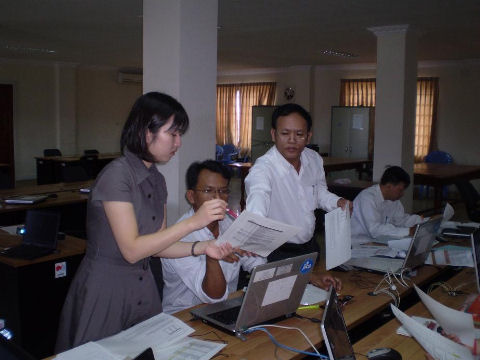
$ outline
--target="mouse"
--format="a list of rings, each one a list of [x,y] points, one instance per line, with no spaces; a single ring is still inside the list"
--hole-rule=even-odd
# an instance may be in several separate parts
[[[377,360],[402,360],[402,357],[400,353],[394,349],[390,348],[377,348],[369,351],[366,355],[368,359]]]

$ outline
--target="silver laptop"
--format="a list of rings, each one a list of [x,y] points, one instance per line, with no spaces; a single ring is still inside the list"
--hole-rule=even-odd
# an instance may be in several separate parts
[[[314,266],[318,253],[312,253],[286,259],[256,266],[251,274],[249,283],[245,295],[197,308],[191,311],[194,316],[227,331],[242,337],[244,332],[251,326],[282,317],[288,316],[296,312]]]
[[[369,270],[387,273],[387,272],[398,273],[405,269],[412,270],[417,267],[423,265],[432,247],[442,219],[440,218],[431,219],[418,225],[409,247],[406,257],[403,259],[379,257],[372,257],[351,259],[345,264]]]
[[[354,352],[350,341],[339,301],[338,300],[335,289],[331,286],[327,298],[327,300],[321,324],[321,329],[324,340],[329,356],[330,360],[355,360]]]
[[[476,278],[477,288],[477,289],[480,294],[480,262],[479,264],[480,256],[480,229],[477,229],[476,231],[471,234],[472,250]]]

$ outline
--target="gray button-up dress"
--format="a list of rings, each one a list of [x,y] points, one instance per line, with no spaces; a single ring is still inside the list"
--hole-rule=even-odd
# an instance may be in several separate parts
[[[111,230],[101,201],[116,201],[129,202],[133,205],[140,235],[156,232],[161,228],[167,196],[166,182],[163,176],[153,164],[149,170],[137,156],[125,149],[125,155],[109,164],[99,175],[92,189],[88,203],[87,216],[87,246],[86,253],[71,285],[61,315],[55,353],[61,352],[89,341],[94,341],[116,333],[161,312],[161,300],[152,274],[150,270],[148,258],[133,264],[128,263],[123,257]]]

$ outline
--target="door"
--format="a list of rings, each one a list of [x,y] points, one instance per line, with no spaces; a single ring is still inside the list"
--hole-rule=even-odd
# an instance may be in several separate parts
[[[274,110],[276,106],[252,106],[252,123],[251,146],[251,158],[252,163],[259,157],[266,153],[266,151],[274,144],[271,140],[271,135],[270,131],[271,127],[271,117]]]
[[[13,188],[15,180],[14,163],[14,151],[13,128],[13,85],[7,84],[0,84],[0,188]]]

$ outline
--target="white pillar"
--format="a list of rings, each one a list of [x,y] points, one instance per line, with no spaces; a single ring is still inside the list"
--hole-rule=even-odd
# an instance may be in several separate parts
[[[373,177],[374,181],[379,181],[386,166],[391,165],[397,165],[403,167],[410,175],[413,182],[414,147],[416,104],[416,82],[417,74],[416,41],[415,35],[407,25],[368,28],[377,36],[377,65],[374,156]],[[411,185],[402,200],[406,210],[411,212],[413,197],[412,187]]]
[[[168,164],[159,167],[160,172],[165,176],[168,190],[167,221],[170,226],[189,208],[185,198],[185,171],[192,162],[215,157],[216,103],[217,41],[217,22],[218,0],[143,0],[143,89],[144,93],[151,91],[161,91],[174,97],[185,107],[190,119],[190,128],[182,140],[182,147]]]
[[[56,147],[62,151],[62,154],[77,154],[81,150],[77,148],[77,136],[78,134],[76,114],[76,88],[77,84],[76,75],[76,71],[77,65],[73,64],[64,64],[56,63],[54,66],[54,101],[55,131],[56,138],[55,143]]]

